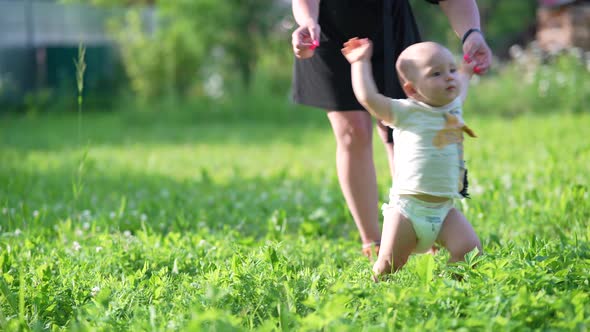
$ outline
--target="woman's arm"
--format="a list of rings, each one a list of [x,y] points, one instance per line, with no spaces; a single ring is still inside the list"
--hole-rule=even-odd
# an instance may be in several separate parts
[[[481,29],[479,11],[476,2],[473,0],[446,0],[439,3],[440,7],[448,18],[453,29],[459,38],[462,38],[463,36],[469,29],[474,28]]]
[[[460,39],[471,29],[478,29],[478,31],[471,32],[467,38],[463,42],[463,52],[476,62],[477,69],[477,73],[484,73],[489,68],[491,61],[491,52],[481,31],[479,10],[475,0],[444,0],[439,3],[441,8],[448,18],[453,29]]]
[[[321,30],[318,23],[319,7],[320,0],[292,0],[292,9],[294,18],[299,26],[292,34],[292,45],[294,53],[297,58],[304,59],[313,56],[313,48],[319,45],[320,34]]]
[[[299,26],[306,26],[310,23],[317,23],[319,12],[319,4],[320,0],[292,0],[292,7],[293,15],[296,21]]]

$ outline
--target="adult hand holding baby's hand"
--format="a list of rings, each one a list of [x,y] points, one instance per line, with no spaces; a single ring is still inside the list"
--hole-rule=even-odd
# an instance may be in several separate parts
[[[485,40],[482,33],[478,30],[468,34],[468,36],[463,41],[463,49],[465,60],[470,62],[473,61],[474,63],[474,73],[479,75],[481,74],[485,74],[488,69],[489,69],[491,62],[492,53]]]
[[[358,61],[366,60],[370,60],[372,53],[372,44],[370,40],[366,38],[360,39],[355,37],[344,43],[344,47],[341,49],[342,53],[345,57],[351,64]]]
[[[465,74],[470,78],[471,78],[473,74],[478,74],[478,75],[482,73],[480,68],[474,60],[470,58],[468,54],[464,54],[463,61],[460,67],[460,71]]]

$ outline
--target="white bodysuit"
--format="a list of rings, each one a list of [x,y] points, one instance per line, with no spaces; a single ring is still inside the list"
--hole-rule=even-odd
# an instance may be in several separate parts
[[[436,239],[445,217],[453,206],[452,199],[461,198],[459,192],[462,188],[464,167],[463,156],[463,132],[473,133],[464,124],[462,117],[461,99],[457,98],[449,104],[441,107],[435,107],[410,99],[392,99],[393,123],[384,123],[394,128],[394,159],[395,173],[390,194],[390,203],[383,206],[383,213],[385,218],[396,206],[403,215],[411,221],[418,238],[416,252],[422,252],[430,248]],[[450,198],[448,202],[432,204],[411,197],[418,194],[425,194],[433,196]]]

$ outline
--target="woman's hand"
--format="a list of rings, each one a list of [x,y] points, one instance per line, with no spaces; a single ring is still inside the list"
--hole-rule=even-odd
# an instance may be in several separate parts
[[[300,59],[304,59],[312,57],[314,53],[314,49],[319,46],[319,40],[321,29],[319,25],[315,22],[309,22],[309,23],[298,27],[292,34],[292,41],[293,51],[296,57]]]
[[[491,62],[492,53],[485,40],[482,34],[478,32],[472,32],[467,38],[464,42],[463,46],[463,50],[465,58],[470,60],[474,62],[474,72],[477,74],[484,74],[489,69]]]

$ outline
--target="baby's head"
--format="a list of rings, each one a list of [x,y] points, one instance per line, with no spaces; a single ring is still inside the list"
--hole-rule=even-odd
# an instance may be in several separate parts
[[[453,101],[459,95],[461,87],[458,77],[458,69],[453,56],[449,50],[440,44],[433,42],[422,42],[410,46],[401,53],[396,63],[396,69],[402,86],[407,96],[435,107],[443,106]]]

